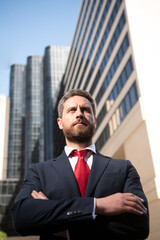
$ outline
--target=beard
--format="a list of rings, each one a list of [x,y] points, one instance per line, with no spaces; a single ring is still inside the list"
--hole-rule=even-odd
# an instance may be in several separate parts
[[[89,123],[85,121],[84,124],[78,126],[74,126],[77,124],[73,124],[73,126],[69,129],[67,129],[63,128],[63,132],[65,137],[71,142],[78,143],[86,143],[90,142],[95,132],[95,125],[93,124],[89,124]]]

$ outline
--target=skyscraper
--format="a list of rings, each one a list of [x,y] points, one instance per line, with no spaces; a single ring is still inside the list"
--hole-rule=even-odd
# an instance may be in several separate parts
[[[160,193],[159,188],[160,184],[159,163],[159,143],[156,136],[159,130],[159,126],[160,115],[157,110],[156,104],[159,100],[158,79],[160,78],[159,67],[158,68],[160,51],[159,43],[160,37],[160,32],[158,24],[160,21],[160,1],[140,1],[136,0],[132,1],[128,0],[87,0],[82,2],[73,40],[70,55],[67,64],[62,84],[64,91],[74,88],[80,88],[89,91],[95,100],[97,105],[97,128],[93,139],[96,145],[97,150],[106,155],[117,158],[130,159],[137,169],[140,175],[144,190],[148,198],[150,207],[151,227],[151,232],[150,237],[155,240],[160,238],[160,231],[157,222],[160,223],[160,213],[156,211],[160,206]],[[57,135],[55,144],[55,148],[62,150],[63,146],[60,147],[59,130],[57,129]]]
[[[26,114],[25,137],[25,169],[28,169],[29,165],[33,163],[38,162],[44,161],[44,106],[43,83],[43,57],[41,56],[32,56],[28,57],[27,65],[26,88]]]
[[[53,137],[54,137],[53,119],[55,118],[55,114],[54,109],[57,99],[61,81],[64,73],[70,49],[70,47],[62,46],[50,46],[45,49],[44,64],[44,123],[45,131],[44,129],[45,135],[45,160],[52,159],[54,155]]]
[[[7,174],[8,178],[23,178],[25,172],[28,168],[30,164],[47,160],[53,158],[53,107],[56,101],[60,82],[63,75],[70,48],[71,47],[59,46],[50,46],[45,49],[45,56],[31,56],[27,58],[27,65],[12,65],[11,70],[10,97],[11,101],[10,116],[9,139],[8,156],[8,163]]]
[[[25,124],[25,103],[26,77],[26,66],[22,65],[12,65],[11,67],[10,84],[10,119],[9,123],[8,152],[7,178],[15,178],[19,179],[24,171],[24,134],[25,128],[24,130]]]

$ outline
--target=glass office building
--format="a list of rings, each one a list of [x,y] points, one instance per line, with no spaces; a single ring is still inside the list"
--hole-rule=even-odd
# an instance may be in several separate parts
[[[45,50],[45,56],[31,56],[27,58],[27,65],[13,65],[11,68],[10,95],[10,103],[11,101],[10,112],[9,137],[8,150],[8,159],[7,178],[16,178],[18,179],[23,178],[25,172],[28,168],[30,164],[47,160],[53,158],[53,130],[54,106],[57,100],[61,80],[63,76],[70,49],[70,47],[64,46],[48,46]]]
[[[55,118],[55,113],[54,108],[57,100],[58,94],[60,87],[60,83],[64,74],[67,60],[69,55],[70,47],[64,46],[50,46],[45,49],[44,64],[44,121],[45,131],[44,129],[45,135],[45,159],[48,160],[53,158],[54,154],[54,148],[53,141],[54,135],[53,120]]]
[[[10,84],[10,120],[9,124],[8,151],[8,155],[7,176],[9,178],[15,178],[19,179],[23,174],[24,170],[24,144],[25,138],[24,140],[25,124],[25,100],[26,80],[25,82],[26,74],[26,66],[22,65],[12,65],[11,67]]]
[[[158,169],[160,168],[159,159],[159,148],[156,134],[159,128],[160,115],[158,115],[158,107],[153,107],[159,98],[159,94],[157,85],[160,74],[158,68],[160,50],[159,39],[160,34],[158,22],[160,21],[160,1],[141,1],[136,0],[132,1],[128,0],[83,0],[81,6],[73,39],[71,49],[62,84],[62,89],[64,88],[59,97],[66,91],[70,89],[77,88],[83,89],[89,91],[95,100],[97,107],[97,128],[93,140],[98,151],[105,155],[117,158],[130,159],[140,174],[144,190],[149,200],[151,221],[151,231],[150,238],[156,240],[160,238],[160,231],[157,226],[157,220],[160,224],[160,214],[156,211],[160,206],[160,179]],[[57,132],[55,144],[56,151],[56,155],[60,154],[65,144],[58,127],[56,131]]]
[[[30,56],[32,57],[28,57],[27,66],[26,90],[26,115],[25,138],[25,161],[26,169],[28,169],[29,165],[33,163],[38,162],[44,161],[44,106],[43,102],[44,104],[43,98],[44,100],[43,91],[43,57],[41,56]]]

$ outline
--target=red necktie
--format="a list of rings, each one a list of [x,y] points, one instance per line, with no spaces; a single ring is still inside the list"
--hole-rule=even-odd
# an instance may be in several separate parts
[[[90,169],[84,158],[86,155],[90,150],[86,150],[88,149],[84,150],[79,150],[81,151],[74,150],[71,152],[71,156],[78,156],[78,160],[76,165],[75,168],[74,173],[77,180],[78,184],[82,197],[84,197],[86,189],[87,184],[90,171]]]

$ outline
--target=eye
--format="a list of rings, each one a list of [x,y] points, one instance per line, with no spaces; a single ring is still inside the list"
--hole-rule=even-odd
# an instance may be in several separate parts
[[[89,113],[91,113],[91,109],[87,107],[86,107],[82,109],[84,110],[82,111]]]
[[[68,108],[68,113],[76,112],[74,111],[77,109],[73,108],[70,108],[69,110]]]

